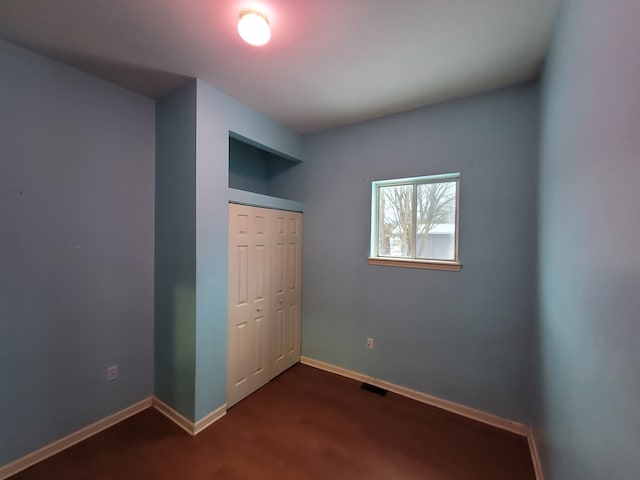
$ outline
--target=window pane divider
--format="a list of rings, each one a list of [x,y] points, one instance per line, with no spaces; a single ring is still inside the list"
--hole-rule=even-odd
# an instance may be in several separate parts
[[[417,228],[418,230],[417,221],[417,187],[416,183],[413,183],[412,202],[412,225],[411,246],[410,244],[411,253],[410,257],[414,260],[417,256]]]

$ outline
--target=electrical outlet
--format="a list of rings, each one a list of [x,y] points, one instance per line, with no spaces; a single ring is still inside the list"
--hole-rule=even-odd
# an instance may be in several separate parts
[[[374,349],[374,339],[372,338],[368,338],[367,341],[367,348],[370,349]]]
[[[113,365],[115,366],[108,367],[107,370],[107,381],[112,381],[117,379],[118,378],[118,374],[117,365]]]

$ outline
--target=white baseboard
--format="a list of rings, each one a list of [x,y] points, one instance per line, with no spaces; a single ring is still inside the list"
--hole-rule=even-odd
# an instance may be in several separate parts
[[[188,419],[171,407],[156,397],[153,397],[152,403],[154,408],[171,420],[192,436],[196,435],[216,421],[223,417],[226,413],[227,407],[226,403],[221,406],[197,422],[194,422]]]
[[[37,463],[74,445],[148,408],[152,405],[152,399],[150,397],[83,428],[49,444],[10,463],[0,467],[0,480],[5,479]]]
[[[532,431],[530,431],[528,437],[528,441],[533,464],[536,478],[536,480],[544,480],[543,472],[538,450],[534,435]]]
[[[227,407],[226,403],[197,422],[192,422],[163,402],[155,397],[150,397],[68,435],[20,458],[10,463],[0,467],[0,480],[3,480],[98,433],[152,406],[182,428],[191,435],[196,435],[226,414]]]
[[[158,397],[153,397],[152,402],[153,407],[161,413],[170,420],[179,426],[184,430],[191,435],[193,435],[193,422],[185,417],[181,414],[168,405],[157,398]]]
[[[529,429],[526,425],[466,406],[388,382],[324,362],[302,356],[300,362],[313,367],[373,385],[412,399],[492,426],[523,436],[528,437],[529,433]]]
[[[196,435],[224,416],[227,411],[227,404],[225,403],[194,424],[193,429],[194,432],[193,435]]]

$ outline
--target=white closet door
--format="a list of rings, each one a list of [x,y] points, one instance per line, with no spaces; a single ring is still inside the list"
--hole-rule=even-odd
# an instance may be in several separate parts
[[[269,381],[269,327],[268,316],[270,309],[270,267],[271,263],[270,246],[270,211],[259,208],[230,204],[229,209],[229,295],[228,302],[229,314],[228,337],[228,377],[227,394],[229,407],[236,403]]]
[[[270,377],[273,378],[299,361],[301,349],[301,284],[302,262],[302,214],[298,213],[282,211],[273,211],[273,217],[272,284],[271,333]]]

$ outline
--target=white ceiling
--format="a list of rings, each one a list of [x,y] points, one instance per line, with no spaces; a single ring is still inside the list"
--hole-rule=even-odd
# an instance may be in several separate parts
[[[403,111],[457,97],[490,90],[533,79],[538,75],[548,46],[559,0],[141,0],[0,0],[0,36],[148,96],[157,97],[189,78],[198,77],[302,134]],[[253,47],[241,42],[235,27],[240,9],[258,6],[267,14],[272,28],[272,41],[265,47]]]

